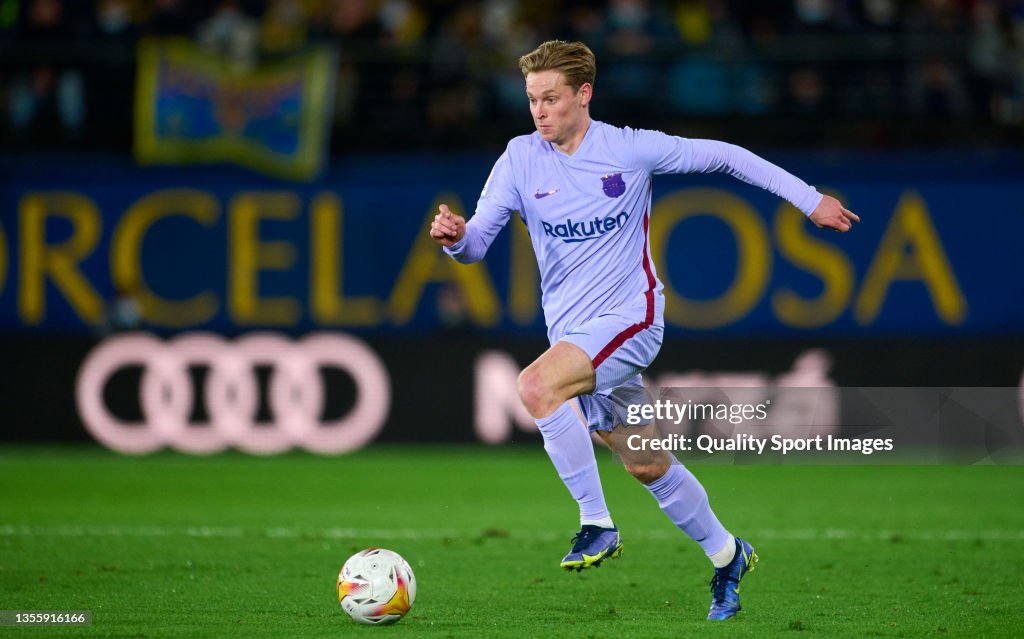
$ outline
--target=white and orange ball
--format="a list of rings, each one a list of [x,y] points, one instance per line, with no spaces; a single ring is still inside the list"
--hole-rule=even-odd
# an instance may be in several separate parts
[[[353,619],[363,624],[380,625],[395,623],[410,611],[416,595],[416,580],[412,569],[408,562],[397,553],[386,549],[370,548],[355,554],[346,561],[338,576],[338,597],[340,605]]]

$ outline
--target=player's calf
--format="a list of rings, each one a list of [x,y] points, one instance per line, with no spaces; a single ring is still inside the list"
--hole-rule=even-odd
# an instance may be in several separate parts
[[[669,468],[669,464],[661,462],[662,463],[635,463],[626,465],[626,469],[632,476],[643,484],[650,484],[665,475]]]
[[[652,425],[632,427],[617,426],[611,432],[603,431],[597,432],[604,442],[618,455],[623,462],[627,471],[640,482],[646,485],[652,483],[665,475],[671,465],[675,461],[669,452],[658,450],[649,450],[645,447],[636,447],[635,441],[644,441],[658,437],[658,432],[656,426]],[[631,440],[635,444],[630,445]]]

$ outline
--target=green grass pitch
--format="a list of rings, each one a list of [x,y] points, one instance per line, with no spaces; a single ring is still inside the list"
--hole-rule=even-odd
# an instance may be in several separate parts
[[[608,500],[626,542],[623,558],[583,573],[564,573],[556,566],[577,526],[575,507],[538,444],[507,447],[378,447],[334,459],[298,454],[257,459],[234,453],[202,459],[169,453],[130,459],[93,448],[0,448],[0,610],[93,610],[92,627],[0,627],[3,637],[644,637],[851,637],[1020,636],[1024,613],[1024,466],[922,466],[692,465],[725,525],[754,542],[762,561],[743,583],[743,613],[726,623],[706,622],[710,565],[696,545],[682,537],[658,510],[653,499],[606,454],[599,454]],[[393,627],[366,627],[349,620],[336,603],[335,576],[348,555],[370,545],[391,548],[406,556],[416,572],[419,593],[410,615]]]

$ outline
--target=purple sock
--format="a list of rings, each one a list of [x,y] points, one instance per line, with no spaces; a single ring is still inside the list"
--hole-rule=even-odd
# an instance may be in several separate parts
[[[655,498],[663,512],[687,535],[699,544],[708,556],[720,551],[729,539],[729,532],[724,528],[710,508],[706,491],[694,475],[680,463],[673,463],[665,475],[646,486]]]
[[[580,421],[570,404],[566,401],[552,415],[535,421],[544,439],[544,447],[560,477],[579,506],[581,520],[587,521],[599,520],[610,516],[604,497],[593,446],[588,430]]]

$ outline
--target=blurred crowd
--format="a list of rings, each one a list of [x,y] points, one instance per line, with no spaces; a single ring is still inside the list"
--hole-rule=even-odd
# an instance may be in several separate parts
[[[1024,0],[651,0],[219,0],[0,0],[0,107],[5,125],[4,138],[18,148],[129,148],[136,42],[143,36],[183,36],[243,67],[327,42],[339,50],[333,118],[334,147],[426,148],[496,144],[530,127],[517,58],[550,37],[585,40],[599,57],[594,116],[614,123],[650,126],[692,136],[742,137],[745,143],[883,146],[943,144],[1017,145],[1024,120]]]

